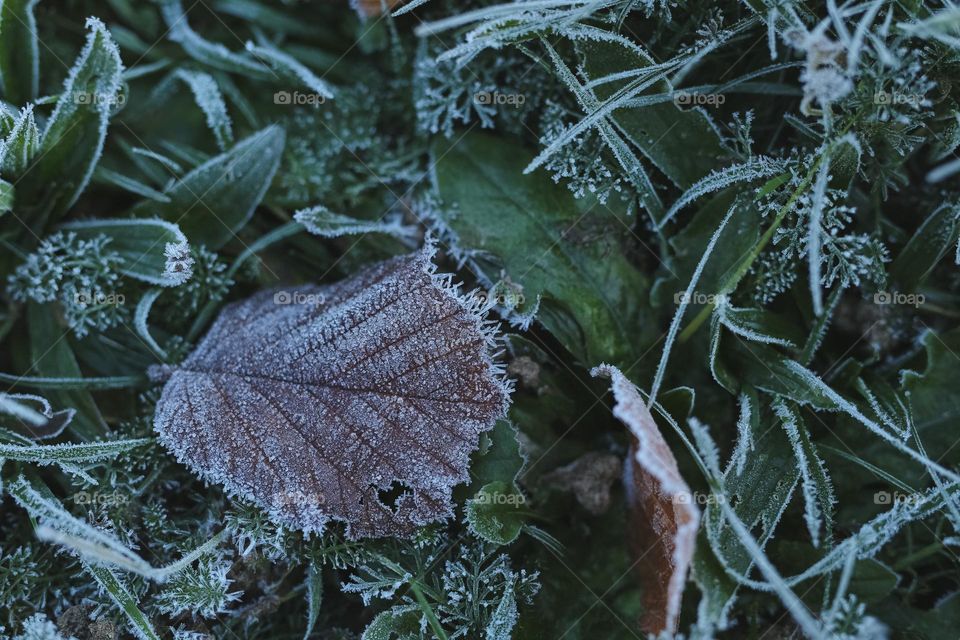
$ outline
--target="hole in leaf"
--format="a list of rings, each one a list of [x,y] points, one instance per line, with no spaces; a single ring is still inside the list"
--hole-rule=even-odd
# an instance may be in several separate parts
[[[401,496],[405,494],[411,493],[411,488],[401,481],[395,481],[386,489],[382,489],[378,490],[378,498],[382,504],[391,510],[396,515],[398,507],[398,502]]]

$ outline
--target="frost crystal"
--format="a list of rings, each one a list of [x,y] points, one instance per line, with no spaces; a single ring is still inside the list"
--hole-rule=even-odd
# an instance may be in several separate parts
[[[554,182],[567,181],[567,186],[578,199],[589,193],[595,195],[600,204],[605,204],[611,194],[625,195],[623,180],[617,176],[604,159],[602,139],[595,129],[590,129],[579,135],[553,155],[545,165],[546,169],[552,172]],[[545,108],[541,124],[541,143],[545,148],[562,135],[570,125],[565,122],[565,109],[550,101]]]
[[[184,283],[175,288],[172,305],[182,314],[191,314],[197,311],[203,303],[211,301],[218,301],[224,298],[234,282],[227,272],[228,267],[215,252],[211,251],[202,245],[191,247],[191,269],[192,276]]]
[[[230,568],[230,563],[205,558],[199,562],[196,568],[191,567],[177,574],[165,588],[159,597],[159,609],[167,613],[177,614],[188,612],[207,618],[213,618],[226,611],[229,604],[240,599],[241,593],[229,591],[232,581],[226,576]]]
[[[81,240],[74,232],[59,232],[48,237],[40,245],[8,278],[8,291],[13,299],[20,302],[32,301],[41,303],[59,301],[63,308],[65,321],[78,337],[84,337],[91,329],[104,330],[119,324],[127,315],[126,306],[116,303],[121,301],[119,268],[122,263],[121,257],[107,247],[111,239],[103,235]]]
[[[452,516],[451,487],[468,479],[468,460],[480,437],[506,411],[509,389],[491,358],[492,332],[478,311],[480,303],[461,297],[447,278],[433,274],[432,247],[419,253],[381,263],[341,283],[263,292],[226,308],[196,350],[171,374],[157,406],[155,425],[162,442],[182,461],[204,477],[260,505],[278,521],[308,532],[321,531],[330,519],[345,521],[350,538],[410,534],[419,525]],[[399,487],[401,494],[391,506],[379,494]]]
[[[795,173],[790,181],[763,200],[760,205],[761,213],[772,218],[782,205],[790,207],[784,226],[777,229],[772,240],[774,247],[763,254],[753,270],[757,278],[754,300],[765,305],[791,287],[795,281],[799,262],[808,258],[810,249],[810,227],[812,220],[819,229],[819,262],[820,285],[826,288],[837,286],[841,288],[858,287],[868,284],[878,287],[883,285],[886,277],[883,265],[890,260],[888,251],[880,239],[874,235],[849,232],[855,220],[856,210],[843,204],[844,191],[826,188],[818,205],[809,192],[791,200],[789,195],[801,179]],[[820,210],[814,221],[814,210],[818,206]]]
[[[806,64],[801,76],[804,87],[804,98],[801,104],[801,110],[808,114],[810,104],[815,100],[822,106],[839,100],[852,91],[853,84],[844,65],[846,50],[842,43],[833,40],[825,34],[826,23],[808,33],[789,32],[793,45],[806,53]]]
[[[515,571],[511,568],[508,555],[500,554],[495,556],[486,554],[481,546],[464,548],[457,560],[446,562],[441,584],[447,600],[438,607],[438,617],[444,624],[463,630],[464,637],[481,637],[468,632],[472,629],[478,631],[483,628],[485,640],[510,640],[518,618],[518,601],[529,605],[540,588],[538,572],[528,574],[525,570]]]
[[[166,259],[165,267],[162,278],[173,282],[175,286],[183,284],[189,280],[193,273],[193,268],[194,260],[187,242],[181,242],[177,243],[167,243],[164,250],[164,255]]]
[[[365,86],[338,88],[337,98],[324,104],[322,110],[312,106],[295,107],[280,121],[288,133],[282,168],[278,171],[275,189],[281,202],[293,208],[306,207],[319,201],[340,203],[342,198],[352,199],[366,189],[392,182],[414,181],[422,175],[422,169],[410,159],[410,149],[404,148],[402,142],[379,131],[378,123],[392,98],[391,87],[385,87],[387,98],[371,100]]]
[[[519,133],[525,130],[523,121],[540,103],[540,97],[546,79],[535,66],[531,67],[528,61],[512,52],[497,52],[495,59],[484,65],[466,65],[439,58],[435,47],[429,47],[425,39],[418,51],[414,72],[414,95],[418,128],[425,133],[441,133],[448,138],[452,136],[456,125],[477,123],[483,128],[492,128],[496,124],[509,131]]]
[[[76,640],[72,635],[67,638],[60,634],[56,625],[52,622],[43,614],[36,614],[26,621],[23,625],[23,633],[15,637],[14,640]]]

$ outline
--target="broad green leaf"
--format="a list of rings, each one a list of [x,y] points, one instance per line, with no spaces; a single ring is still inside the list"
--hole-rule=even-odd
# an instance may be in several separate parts
[[[284,145],[285,135],[280,127],[270,126],[236,144],[232,149],[205,162],[174,183],[164,194],[172,200],[168,203],[146,201],[134,207],[133,214],[140,216],[157,216],[178,225],[190,242],[205,245],[212,249],[218,249],[231,239],[246,224],[261,201],[278,167]]]
[[[738,470],[736,465],[729,466],[724,477],[724,495],[716,496],[716,500],[728,499],[739,517],[751,530],[762,548],[771,539],[796,487],[799,475],[785,432],[766,423],[758,436],[742,470]],[[710,501],[705,511],[702,541],[709,544],[698,544],[694,561],[694,576],[704,591],[712,620],[723,620],[739,585],[726,571],[745,576],[749,574],[753,564],[751,555],[728,524],[717,503]],[[770,469],[777,469],[778,473],[770,473]]]
[[[927,450],[933,452],[941,452],[939,462],[949,467],[955,467],[960,461],[960,447],[954,446],[957,437],[953,425],[960,423],[960,397],[957,393],[957,382],[960,378],[960,328],[943,334],[928,332],[923,339],[927,360],[925,369],[921,372],[906,371],[902,375],[902,388],[909,401],[915,426]],[[923,469],[913,465],[897,465],[891,464],[880,464],[885,468],[896,468],[900,477],[912,486],[922,486],[930,480]],[[870,447],[883,454],[883,445],[879,443]],[[898,455],[888,451],[886,455]]]
[[[734,196],[733,190],[727,190],[706,201],[684,228],[669,240],[674,255],[667,265],[668,272],[658,280],[654,288],[654,298],[660,305],[678,304],[677,296],[682,294],[707,246],[720,223],[730,209]],[[703,305],[714,301],[712,297],[719,293],[719,289],[759,237],[760,215],[753,206],[738,206],[718,238],[699,282],[688,312],[691,316]]]
[[[724,355],[729,355],[726,368],[737,376],[742,384],[746,383],[768,393],[789,398],[802,405],[808,405],[815,408],[834,411],[838,409],[836,402],[819,388],[812,385],[808,377],[799,373],[789,364],[791,360],[774,349],[763,344],[747,342],[740,338],[731,336],[726,342],[727,347],[720,352]]]
[[[957,241],[960,230],[960,207],[954,204],[943,204],[927,217],[895,259],[890,267],[890,273],[892,278],[904,292],[915,292],[940,261]]]
[[[473,456],[473,460],[470,468],[471,484],[477,490],[490,483],[496,481],[508,483],[514,483],[524,464],[524,458],[521,452],[517,437],[518,433],[517,428],[507,420],[499,420],[492,430],[481,435],[480,444]]]
[[[631,142],[639,148],[645,156],[677,186],[686,189],[715,169],[719,168],[727,154],[722,145],[716,129],[704,114],[697,110],[682,111],[672,100],[642,107],[617,109],[611,117]],[[639,46],[616,42],[583,40],[577,43],[586,73],[592,79],[651,66],[654,62]],[[598,98],[604,100],[628,84],[629,79],[601,84],[594,89]],[[649,93],[667,93],[672,90],[664,79],[652,86]],[[695,145],[697,153],[689,152]]]
[[[119,94],[123,67],[117,47],[103,23],[93,17],[87,20],[88,34],[86,44],[70,71],[57,104],[47,123],[36,162],[18,183],[19,200],[29,208],[30,226],[37,232],[41,231],[49,218],[58,219],[73,205],[88,184],[101,154],[111,113],[123,100]]]
[[[449,149],[440,140],[433,146],[434,176],[443,205],[436,211],[437,225],[483,281],[509,280],[521,289],[525,301],[520,311],[527,314],[538,309],[537,318],[584,366],[603,361],[631,366],[653,340],[655,327],[644,299],[649,281],[626,259],[619,240],[628,234],[629,222],[575,200],[569,192],[542,174],[522,175],[531,154],[505,140],[481,134],[468,134]]]
[[[391,640],[395,638],[406,638],[418,633],[420,629],[418,613],[414,611],[406,611],[399,614],[390,609],[379,614],[367,627],[361,636],[361,640]]]
[[[1,0],[0,5],[0,77],[3,87],[3,96],[6,101],[15,105],[23,105],[38,98],[39,72],[37,26],[33,10],[39,0]]]
[[[57,378],[83,378],[82,373],[67,338],[68,331],[57,324],[55,305],[41,305],[32,302],[27,309],[27,318],[30,335],[31,368],[29,374],[35,376]],[[61,407],[71,407],[76,409],[77,413],[69,428],[74,433],[83,440],[90,440],[107,432],[108,428],[90,392],[82,389],[66,390],[51,390],[45,393],[53,405]]]
[[[165,286],[177,286],[185,281],[184,274],[173,272],[169,266],[169,261],[165,253],[169,245],[181,247],[187,243],[186,237],[176,225],[162,220],[114,219],[100,219],[87,221],[72,222],[61,226],[61,229],[77,234],[80,238],[89,238],[104,235],[110,238],[109,250],[118,254],[124,262],[119,266],[120,273],[153,284]]]
[[[526,498],[512,482],[495,481],[484,486],[472,499],[468,500],[465,508],[467,521],[472,532],[481,538],[493,544],[502,545],[508,544],[518,537],[525,521],[525,508]]]
[[[784,317],[766,309],[752,308],[735,308],[724,305],[718,309],[720,322],[729,330],[743,338],[757,342],[788,347],[797,347],[803,343],[804,337],[800,327],[789,321]]]

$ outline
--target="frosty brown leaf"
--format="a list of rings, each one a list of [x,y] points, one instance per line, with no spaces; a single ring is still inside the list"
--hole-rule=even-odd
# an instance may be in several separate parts
[[[336,284],[267,291],[226,307],[195,351],[169,375],[156,411],[155,426],[163,443],[184,463],[206,479],[259,504],[278,520],[304,532],[321,531],[330,519],[344,521],[350,538],[410,534],[417,526],[452,516],[451,487],[468,479],[468,462],[481,434],[506,412],[509,388],[490,355],[493,328],[483,320],[479,303],[460,295],[447,276],[435,275],[430,248],[413,255],[392,259]]]
[[[693,503],[690,489],[680,474],[674,457],[635,386],[615,366],[601,365],[593,369],[592,375],[611,378],[615,404],[613,413],[632,432],[632,444],[624,468],[624,482],[627,494],[631,546],[643,588],[644,610],[640,626],[645,633],[659,634],[664,631],[675,633],[687,571],[692,560],[699,521],[699,511]]]

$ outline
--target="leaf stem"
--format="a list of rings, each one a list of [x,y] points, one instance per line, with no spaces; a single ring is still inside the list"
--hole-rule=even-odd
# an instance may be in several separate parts
[[[442,640],[448,640],[448,636],[440,624],[432,608],[420,588],[420,583],[412,579],[409,583],[411,590],[424,613],[434,633]]]
[[[732,275],[725,280],[718,291],[719,295],[730,294],[736,287],[768,244],[776,231],[781,225],[794,204],[811,184],[822,159],[828,154],[824,153],[817,157],[816,161],[812,164],[803,180],[787,201],[779,210],[772,223],[751,250],[738,265]],[[716,305],[709,302],[680,334],[678,338],[680,343],[686,342],[709,317]]]
[[[125,388],[143,386],[147,380],[140,376],[134,376],[62,378],[21,376],[0,372],[0,383],[43,389],[75,390],[80,389],[95,390]]]

